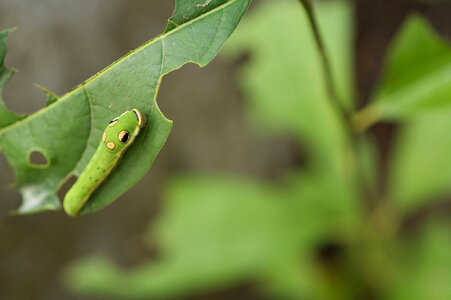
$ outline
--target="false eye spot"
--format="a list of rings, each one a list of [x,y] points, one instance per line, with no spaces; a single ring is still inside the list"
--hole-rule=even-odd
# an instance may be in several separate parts
[[[126,143],[129,139],[129,133],[127,131],[123,130],[119,133],[118,138],[121,143]]]
[[[114,142],[108,142],[106,145],[109,150],[114,150],[115,148],[115,146]]]
[[[112,127],[117,124],[118,120],[117,118],[111,121],[110,122],[108,126],[111,127]]]
[[[105,142],[106,138],[106,132],[104,132],[102,136],[102,142]]]

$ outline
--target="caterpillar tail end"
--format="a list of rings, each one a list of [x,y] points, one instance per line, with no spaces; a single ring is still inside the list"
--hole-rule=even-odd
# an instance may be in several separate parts
[[[66,214],[72,217],[77,217],[81,208],[79,201],[77,201],[73,199],[71,199],[70,190],[66,195],[63,202],[63,207]]]

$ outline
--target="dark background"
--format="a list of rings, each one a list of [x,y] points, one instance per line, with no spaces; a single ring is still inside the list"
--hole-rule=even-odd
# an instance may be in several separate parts
[[[14,177],[4,158],[0,154],[0,299],[87,299],[67,294],[61,287],[59,279],[61,269],[71,261],[90,254],[104,252],[125,266],[131,266],[152,255],[155,250],[146,247],[141,236],[159,210],[159,204],[163,199],[166,180],[179,172],[196,171],[223,171],[270,179],[277,178],[279,172],[290,165],[302,163],[302,150],[286,136],[269,140],[258,135],[248,126],[245,116],[246,104],[238,89],[234,77],[235,68],[245,60],[245,55],[239,60],[231,62],[218,58],[201,70],[197,65],[188,65],[164,78],[158,100],[160,108],[168,118],[174,120],[173,130],[149,173],[133,188],[104,210],[76,220],[69,218],[62,212],[50,212],[37,215],[12,217],[7,213],[20,205],[20,193],[8,187],[14,182]],[[0,29],[20,27],[9,36],[9,52],[5,64],[20,70],[1,92],[7,107],[16,112],[32,113],[45,105],[45,95],[31,84],[37,83],[61,95],[131,50],[162,32],[173,9],[173,1],[141,0],[92,0],[88,1],[52,0],[0,0]],[[439,32],[446,37],[451,38],[451,1],[362,0],[356,2],[357,35],[356,40],[356,72],[359,94],[359,105],[366,103],[379,73],[385,49],[405,16],[412,11],[418,11],[426,15]],[[378,138],[382,153],[387,156],[396,127],[389,124],[375,126],[372,131]],[[212,295],[201,295],[192,299],[230,299],[255,297],[249,287],[239,287]],[[254,0],[253,6],[258,4],[258,0]]]

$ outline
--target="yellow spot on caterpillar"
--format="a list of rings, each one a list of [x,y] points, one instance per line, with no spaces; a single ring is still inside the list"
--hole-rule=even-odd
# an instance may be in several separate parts
[[[108,149],[113,150],[114,150],[115,146],[114,142],[108,142],[106,145]]]
[[[102,142],[105,142],[106,140],[106,132],[104,132],[102,138]]]
[[[112,127],[117,124],[118,120],[119,119],[114,119],[116,120],[112,120],[109,124],[109,125],[107,126]]]

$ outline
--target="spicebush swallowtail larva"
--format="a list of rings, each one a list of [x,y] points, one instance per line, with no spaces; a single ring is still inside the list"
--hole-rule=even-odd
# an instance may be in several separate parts
[[[103,133],[101,141],[95,153],[88,164],[75,183],[67,193],[64,198],[63,205],[64,209],[69,216],[77,216],[92,194],[98,187],[108,176],[117,164],[124,153],[127,149],[134,141],[140,130],[146,123],[145,115],[136,109],[124,113],[110,122]]]

